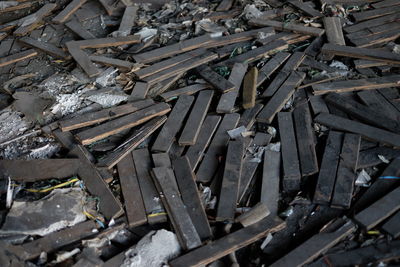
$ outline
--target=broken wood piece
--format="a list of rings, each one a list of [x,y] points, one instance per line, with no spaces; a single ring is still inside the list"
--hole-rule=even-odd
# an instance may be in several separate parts
[[[125,3],[124,5],[122,1],[118,1],[116,2],[113,0],[98,0],[104,8],[109,16],[120,16],[122,15],[125,8]]]
[[[202,78],[212,85],[221,92],[224,93],[231,91],[235,89],[235,85],[221,76],[209,67],[207,66],[202,66],[197,68],[197,71]]]
[[[330,248],[334,246],[342,240],[354,232],[356,229],[355,225],[350,221],[349,221],[334,232],[322,232],[315,235],[290,252],[282,258],[277,261],[270,266],[274,266],[272,267],[287,266],[299,267],[310,263],[324,253]]]
[[[244,213],[236,218],[235,221],[240,223],[243,227],[246,227],[253,224],[258,222],[266,217],[270,214],[270,212],[268,208],[264,203],[260,202],[258,203],[252,207],[250,211]]]
[[[234,141],[229,141],[224,170],[224,174],[223,174],[221,190],[219,198],[216,217],[216,221],[220,221],[233,222],[235,216],[236,208],[236,203],[239,189],[239,185],[242,169],[243,161],[244,145],[242,140],[238,140]]]
[[[83,28],[83,27],[79,22],[78,20],[73,19],[64,24],[66,27],[81,38],[86,40],[89,39],[96,39],[96,37],[90,32]]]
[[[374,49],[354,47],[340,45],[330,44],[324,44],[322,48],[322,52],[325,53],[340,56],[372,60],[385,62],[389,64],[400,64],[400,55],[391,52],[383,51],[378,49]]]
[[[265,80],[269,79],[272,74],[288,59],[291,54],[284,52],[279,52],[268,61],[259,71],[259,73],[257,81],[257,86],[260,86]]]
[[[179,194],[172,185],[172,181],[176,179],[170,171],[169,173],[167,167],[160,167],[156,168],[153,168],[154,177],[159,188],[162,193],[161,198],[167,210],[168,215],[173,225],[175,231],[182,246],[184,250],[190,250],[200,246],[201,242],[200,238],[197,232],[182,200],[179,195]]]
[[[279,231],[287,225],[282,220],[277,217],[268,217],[256,223],[232,233],[225,236],[210,243],[181,256],[169,262],[172,267],[198,267],[206,265],[215,261],[241,248],[251,244],[271,233]]]
[[[156,189],[150,173],[152,165],[150,154],[147,148],[140,148],[142,149],[133,150],[132,155],[134,162],[138,180],[143,199],[145,210],[146,208],[147,217],[149,224],[154,224],[167,221],[166,213],[162,204],[159,200],[159,195]]]
[[[264,153],[263,169],[262,178],[262,184],[260,201],[266,205],[272,216],[278,216],[279,188],[280,179],[281,159],[281,153],[276,151],[266,150]]]
[[[256,117],[261,110],[263,109],[264,105],[260,104],[256,104],[253,108],[245,110],[241,116],[240,121],[239,119],[238,127],[243,126],[248,130],[253,126],[256,121]]]
[[[314,120],[319,123],[334,129],[355,133],[372,140],[397,147],[400,147],[400,135],[371,126],[355,121],[347,119],[334,115],[324,113],[320,113]]]
[[[130,96],[129,99],[133,101],[145,99],[147,95],[149,88],[149,84],[145,82],[136,82],[134,87],[133,88]]]
[[[246,72],[248,65],[246,64],[239,63],[235,63],[231,71],[228,81],[235,85],[235,89],[229,92],[222,94],[218,103],[218,105],[216,109],[217,113],[230,113],[234,112],[236,100],[237,99],[242,82],[244,76]]]
[[[142,196],[139,185],[136,170],[133,161],[132,155],[129,152],[117,165],[118,173],[125,205],[125,211],[128,221],[129,227],[135,227],[147,223],[147,217],[144,206]]]
[[[279,112],[294,93],[297,86],[303,81],[305,77],[305,73],[293,71],[286,80],[268,102],[262,110],[257,116],[256,121],[266,123],[271,123],[277,113]]]
[[[256,67],[253,67],[246,75],[244,78],[243,93],[243,104],[242,104],[244,109],[248,109],[254,107],[255,105],[255,101],[257,92],[257,88],[258,70]]]
[[[12,55],[0,58],[0,67],[4,67],[8,65],[16,63],[30,58],[33,57],[37,56],[38,53],[33,49],[30,49],[28,50],[14,54],[12,54]]]
[[[323,20],[328,42],[337,45],[346,45],[342,29],[342,19],[339,17],[324,17]]]
[[[230,114],[225,114],[216,132],[202,161],[196,174],[198,182],[210,182],[214,174],[217,170],[218,166],[218,160],[217,156],[225,154],[225,147],[228,143],[230,138],[227,131],[234,129],[239,121],[240,115],[236,113],[232,113]]]
[[[89,77],[94,77],[100,74],[100,70],[96,67],[90,59],[88,55],[83,51],[81,49],[78,45],[75,44],[75,41],[71,41],[66,43],[66,46],[69,52],[73,58],[85,72]]]
[[[185,156],[173,160],[173,166],[175,173],[176,180],[179,187],[183,202],[190,216],[198,234],[201,240],[204,241],[210,239],[212,235],[211,229],[199,194],[196,182],[196,178],[194,173],[190,165],[188,158]]]
[[[11,180],[21,182],[34,182],[53,178],[60,179],[71,177],[76,175],[78,171],[80,164],[79,160],[75,159],[36,159],[34,160],[0,160],[0,167],[2,175],[1,174],[0,178],[5,179],[9,177]]]
[[[144,141],[153,133],[160,127],[164,124],[167,119],[167,116],[161,116],[152,119],[137,129],[127,138],[125,142],[111,152],[100,159],[98,165],[101,166],[106,167],[109,169],[113,168],[114,166],[128,154],[137,147]]]
[[[201,128],[197,139],[195,144],[189,147],[185,155],[187,156],[193,171],[196,169],[199,163],[203,156],[204,152],[208,146],[214,134],[221,119],[221,116],[211,115],[207,115],[203,123]]]
[[[30,37],[24,37],[17,40],[26,46],[38,49],[52,56],[59,58],[65,59],[69,59],[71,55],[69,55],[62,50],[62,49],[57,47],[52,44],[46,42],[42,42],[34,39]]]
[[[400,75],[392,75],[388,76],[385,76],[377,78],[372,78],[353,80],[338,81],[327,83],[323,83],[312,85],[314,95],[320,95],[332,92],[340,93],[356,91],[363,90],[369,90],[385,88],[392,87],[400,87]]]
[[[309,5],[309,3],[304,3],[298,0],[289,0],[287,2],[303,12],[304,13],[310,16],[316,18],[321,17],[324,15]]]
[[[132,6],[126,6],[124,13],[122,17],[120,25],[117,32],[119,36],[126,36],[130,34],[133,26],[134,26],[137,16],[138,6],[134,5]]]
[[[13,33],[16,36],[23,36],[29,33],[38,27],[42,22],[44,17],[48,16],[57,6],[57,4],[53,3],[48,3],[43,6],[36,12],[20,20],[21,22],[20,27],[16,29]]]
[[[81,143],[85,145],[90,144],[97,141],[105,138],[111,135],[116,134],[126,129],[130,129],[151,119],[155,117],[164,115],[171,110],[169,105],[165,103],[161,103],[142,109],[133,113],[104,123],[89,129],[79,132],[76,136]]]
[[[184,95],[180,96],[168,117],[166,122],[157,137],[151,149],[154,152],[168,152],[173,142],[175,137],[180,130],[182,126],[184,120],[194,100],[193,96]]]
[[[292,114],[291,112],[278,112],[278,120],[279,130],[281,141],[282,160],[283,168],[283,186],[284,190],[291,191],[296,191],[300,189],[301,178],[300,165],[298,156],[297,145],[293,121]]]
[[[131,62],[124,60],[117,59],[104,56],[95,56],[91,55],[93,56],[89,56],[89,59],[94,62],[100,63],[107,66],[111,66],[123,69],[124,70],[131,70],[134,66],[135,65]]]
[[[323,156],[317,184],[313,200],[313,202],[318,204],[329,205],[332,198],[332,194],[335,186],[337,170],[339,162],[342,145],[343,137],[343,133],[331,130],[329,133],[328,138],[326,142],[325,149]]]
[[[73,14],[76,11],[84,4],[85,4],[87,0],[72,0],[62,11],[55,16],[52,20],[53,23],[61,23],[59,24],[66,22]]]
[[[302,176],[309,176],[319,172],[317,158],[315,147],[315,138],[314,131],[312,123],[313,123],[311,115],[307,101],[301,103],[294,109],[293,114],[296,136],[299,155],[300,164]]]
[[[209,89],[211,86],[207,84],[193,84],[195,85],[191,85],[181,88],[166,92],[160,95],[161,98],[166,102],[172,101],[181,95],[192,95],[200,91],[205,89]]]
[[[343,143],[340,155],[340,158],[337,170],[337,175],[334,189],[331,202],[331,206],[337,208],[342,208],[346,209],[350,208],[351,202],[353,195],[354,186],[356,178],[356,172],[361,139],[359,135],[346,133],[343,139]]]
[[[365,209],[355,215],[354,219],[362,226],[367,230],[369,230],[373,228],[390,216],[396,212],[400,207],[400,188],[398,187],[392,191],[381,198]]]
[[[206,116],[214,94],[213,90],[204,90],[199,92],[198,96],[194,104],[189,116],[183,129],[178,142],[180,146],[187,145],[194,145],[196,142],[204,120]]]
[[[274,27],[275,30],[282,31],[292,31],[296,33],[301,33],[306,35],[317,36],[322,36],[325,32],[323,29],[312,27],[303,26],[302,24],[290,22],[289,23],[285,23],[277,21],[270,20],[256,19],[250,19],[248,23],[253,26]]]

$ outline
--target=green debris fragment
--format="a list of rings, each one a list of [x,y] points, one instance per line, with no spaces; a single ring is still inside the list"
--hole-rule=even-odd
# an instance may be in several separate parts
[[[230,70],[227,66],[217,66],[219,67],[215,67],[214,70],[216,72],[220,75],[225,78],[229,78],[227,77],[229,76],[231,71]]]

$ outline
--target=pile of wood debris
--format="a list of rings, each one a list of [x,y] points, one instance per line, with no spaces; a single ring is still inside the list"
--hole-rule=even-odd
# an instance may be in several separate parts
[[[9,266],[181,266],[346,266],[370,264],[384,266],[400,261],[400,137],[400,44],[400,0],[224,0],[166,1],[144,0],[78,0],[66,1],[18,0],[0,2],[0,156],[0,266]]]

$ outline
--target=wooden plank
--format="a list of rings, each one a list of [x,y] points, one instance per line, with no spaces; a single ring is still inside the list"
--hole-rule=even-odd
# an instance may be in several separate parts
[[[323,96],[317,96],[311,95],[313,96],[309,96],[309,99],[312,110],[314,115],[316,115],[322,112],[329,113],[329,110],[325,102],[322,97]]]
[[[285,227],[285,223],[277,217],[268,217],[254,224],[227,235],[208,244],[181,256],[169,262],[172,267],[192,267],[203,266],[221,258],[241,248],[249,245],[271,233],[277,232]]]
[[[318,11],[310,6],[309,3],[304,3],[298,0],[289,0],[288,3],[292,5],[296,8],[300,10],[309,16],[317,18],[323,16],[323,14]]]
[[[80,164],[79,160],[75,159],[36,159],[34,160],[0,160],[1,178],[5,180],[8,176],[12,181],[27,182],[34,182],[49,179],[60,179],[74,176],[77,174]]]
[[[246,227],[259,221],[263,219],[268,216],[270,212],[267,206],[263,203],[260,202],[255,205],[248,211],[242,214],[235,219],[235,223],[236,222],[240,223],[243,227]]]
[[[235,217],[237,196],[238,196],[239,186],[243,162],[244,145],[242,140],[238,140],[234,141],[229,141],[225,164],[221,190],[219,198],[216,217],[216,221],[220,221],[233,222]]]
[[[89,126],[109,120],[117,118],[150,106],[154,104],[154,100],[148,99],[144,100],[130,103],[93,112],[87,113],[83,115],[79,115],[70,119],[61,120],[58,123],[62,131],[69,131]]]
[[[340,17],[324,17],[323,20],[326,33],[328,42],[337,45],[346,45],[343,34],[342,27],[342,21]]]
[[[355,215],[354,219],[363,227],[369,230],[373,228],[400,209],[400,188],[398,187],[378,200],[368,207]]]
[[[85,72],[89,77],[94,77],[100,74],[100,70],[94,65],[87,54],[79,48],[79,46],[75,44],[75,41],[71,41],[66,43],[66,46],[69,52],[73,58],[77,63]]]
[[[355,60],[353,61],[356,69],[361,69],[375,67],[384,66],[388,66],[388,63],[380,61],[369,60],[365,60],[361,59],[359,60]]]
[[[378,8],[355,13],[352,14],[353,17],[357,23],[363,21],[370,20],[379,17],[391,14],[396,13],[400,11],[400,7],[396,6],[390,6],[388,7]]]
[[[221,119],[221,116],[211,115],[207,115],[203,123],[198,137],[195,144],[189,147],[185,155],[187,156],[193,171],[195,170],[203,156],[203,155],[211,140],[214,134]]]
[[[265,80],[269,79],[272,74],[288,59],[291,54],[284,52],[279,52],[268,61],[259,71],[259,73],[257,81],[257,86],[260,86]]]
[[[314,36],[322,36],[325,32],[323,29],[312,27],[303,26],[302,24],[290,22],[291,23],[285,23],[277,21],[270,20],[256,19],[250,19],[248,23],[253,26],[273,27],[275,30],[282,31],[292,31],[292,32],[304,34]]]
[[[129,99],[134,101],[137,100],[145,99],[149,89],[149,84],[145,82],[136,82],[134,88],[133,88],[130,96]]]
[[[180,190],[183,202],[190,216],[198,234],[201,240],[204,241],[210,239],[212,235],[211,229],[200,197],[196,183],[196,178],[194,173],[190,165],[188,158],[185,156],[173,160],[173,165],[177,182]]]
[[[363,122],[373,125],[377,127],[386,129],[395,133],[400,132],[400,126],[398,122],[389,118],[385,115],[381,115],[381,114],[374,111],[374,110],[351,99],[335,93],[330,93],[325,99],[328,103],[341,110],[345,112],[355,118]]]
[[[132,5],[134,6],[128,6],[126,7],[123,15],[121,21],[118,31],[118,35],[122,36],[126,36],[130,34],[133,26],[134,26],[137,16],[138,6]]]
[[[147,148],[143,148],[132,151],[132,155],[134,162],[138,180],[143,199],[144,205],[146,211],[149,224],[153,224],[166,221],[166,214],[163,206],[159,199],[159,195],[156,189],[150,174],[150,171],[152,167],[152,164],[149,152]]]
[[[125,210],[128,221],[129,227],[135,227],[147,223],[147,217],[144,206],[142,196],[139,185],[135,167],[133,161],[132,155],[129,153],[117,164],[118,174],[124,200]]]
[[[399,22],[394,21],[383,25],[373,26],[357,32],[346,34],[346,37],[351,41],[358,40],[356,39],[363,38],[372,37],[377,34],[383,33],[389,31],[397,29],[400,27],[398,23]]]
[[[245,110],[242,115],[238,123],[238,127],[243,126],[245,126],[249,131],[256,121],[256,117],[261,110],[265,106],[261,104],[256,104],[253,108]]]
[[[292,112],[279,112],[278,117],[279,130],[281,141],[282,160],[283,168],[283,186],[284,190],[289,191],[295,191],[300,189],[301,177],[300,166],[299,161],[296,141],[293,122],[292,116]]]
[[[371,35],[366,37],[367,38],[359,38],[353,39],[350,41],[358,47],[363,48],[372,48],[395,40],[400,36],[399,32],[400,26],[398,28],[380,33]]]
[[[317,122],[327,126],[333,129],[335,129],[354,133],[359,134],[366,138],[379,142],[397,147],[400,147],[400,135],[389,132],[384,130],[351,120],[339,117],[331,114],[321,113],[314,120]]]
[[[319,233],[313,236],[305,242],[271,265],[272,267],[289,266],[302,266],[310,263],[324,253],[330,248],[334,246],[346,237],[355,232],[356,228],[354,224],[350,221],[344,225],[337,230],[333,232],[325,232]]]
[[[217,5],[216,11],[227,11],[231,9],[234,1],[232,0],[222,0],[218,6]]]
[[[21,3],[16,5],[9,6],[1,9],[0,10],[0,14],[5,13],[6,13],[19,10],[24,9],[31,7],[34,3],[34,1],[30,2]]]
[[[23,255],[19,255],[25,260],[32,260],[40,256],[41,252],[51,253],[61,248],[79,241],[83,239],[86,239],[97,234],[98,232],[93,230],[98,228],[96,221],[89,220],[67,228],[63,229],[59,231],[55,232],[49,234],[44,237],[25,243],[21,245],[24,251]]]
[[[4,67],[21,61],[37,56],[38,53],[33,49],[30,49],[28,50],[14,54],[12,54],[12,55],[0,58],[0,67]]]
[[[396,212],[393,216],[386,221],[382,226],[382,228],[385,232],[390,234],[393,238],[398,238],[400,235],[400,223],[399,225],[400,219],[400,212]]]
[[[400,150],[398,149],[394,149],[387,147],[375,147],[373,148],[361,151],[360,152],[358,165],[358,169],[361,169],[376,166],[382,163],[382,161],[378,156],[380,155],[385,157],[386,159],[391,160],[395,158],[400,156]]]
[[[356,91],[363,90],[369,90],[385,88],[390,87],[400,87],[399,79],[400,81],[400,75],[392,75],[388,76],[380,77],[376,78],[372,78],[353,80],[338,81],[329,83],[323,83],[312,85],[314,95],[320,95],[332,92],[340,93]]]
[[[152,134],[159,128],[164,124],[167,119],[167,116],[161,116],[152,119],[137,129],[125,140],[123,144],[119,145],[117,148],[110,152],[101,159],[98,164],[100,166],[106,167],[109,169],[113,168],[117,163],[133,150],[135,149]]]
[[[205,46],[213,41],[210,35],[206,34],[201,36],[186,40],[170,45],[139,54],[134,55],[133,57],[137,63],[149,63],[176,55],[182,53],[198,48]]]
[[[194,145],[196,142],[201,129],[203,123],[212,100],[214,92],[210,90],[204,90],[199,93],[184,127],[181,134],[178,142],[180,146],[187,145]]]
[[[172,110],[165,124],[158,135],[151,149],[154,152],[168,152],[173,142],[175,137],[180,130],[182,126],[184,120],[194,100],[193,96],[184,95],[180,96]]]
[[[73,0],[59,13],[52,19],[53,24],[54,23],[65,23],[73,14],[76,11],[84,4],[85,4],[87,0]]]
[[[118,1],[116,2],[112,0],[98,0],[104,8],[109,16],[121,16],[123,13],[125,5],[124,5],[122,1]]]
[[[384,8],[384,7],[400,5],[400,3],[398,1],[394,0],[383,0],[385,1],[381,1],[376,3],[371,4],[372,7],[375,8]]]
[[[244,109],[247,109],[252,108],[255,106],[255,102],[257,93],[257,89],[258,69],[254,66],[246,75],[244,78],[243,93],[243,101],[242,105]]]
[[[17,40],[20,42],[24,45],[30,47],[38,49],[52,56],[59,58],[65,59],[69,59],[70,55],[66,53],[61,49],[49,43],[41,42],[30,37],[24,37]]]
[[[219,57],[218,56],[218,55],[214,53],[204,50],[203,49],[203,53],[201,55],[197,56],[178,64],[174,66],[158,72],[145,78],[142,80],[152,85],[163,80],[173,77],[178,74],[183,73],[190,70],[207,63]]]
[[[394,21],[398,20],[400,18],[400,14],[398,13],[396,14],[392,14],[384,16],[369,20],[357,23],[353,25],[345,27],[343,30],[347,33],[351,33],[366,29],[367,28],[385,24]]]
[[[200,76],[214,87],[220,91],[220,92],[225,93],[236,89],[235,85],[221,76],[209,67],[207,66],[202,66],[197,68],[197,71]]]
[[[194,84],[185,87],[166,92],[160,95],[161,98],[166,102],[172,101],[181,95],[192,95],[202,90],[211,88],[211,86],[207,84]]]
[[[312,119],[307,100],[296,107],[293,112],[295,130],[299,155],[300,164],[302,176],[309,176],[319,172],[317,158],[315,148],[315,138],[314,131],[312,123]]]
[[[95,56],[91,55],[93,56],[89,56],[89,59],[94,62],[100,63],[104,65],[109,66],[117,67],[124,70],[130,71],[134,66],[135,65],[131,62],[114,58],[103,56]]]
[[[228,143],[230,137],[227,132],[227,131],[235,128],[239,120],[240,115],[236,113],[232,113],[230,114],[225,114],[216,132],[214,137],[211,142],[206,154],[205,154],[203,159],[196,174],[197,176],[197,181],[202,182],[210,182],[213,176],[217,169],[218,165],[218,155],[225,154],[225,147]]]
[[[322,47],[325,42],[324,38],[320,37],[316,37],[311,43],[304,51],[305,54],[311,57],[315,58],[320,52]]]
[[[264,153],[263,171],[262,178],[262,184],[260,201],[265,204],[268,208],[272,216],[278,216],[279,188],[280,179],[281,159],[281,153],[276,151],[266,150]]]
[[[302,62],[304,58],[305,54],[301,52],[294,52],[290,57],[282,69],[274,79],[265,90],[262,95],[262,97],[272,97],[285,81],[288,78],[292,71],[296,70],[298,67]]]
[[[96,38],[92,33],[85,29],[83,27],[78,20],[74,19],[72,19],[65,23],[65,26],[70,30],[81,38],[86,40],[89,39],[94,39]]]
[[[67,43],[72,43],[77,46],[81,49],[90,48],[102,48],[118,46],[127,45],[138,43],[140,43],[140,36],[138,35],[129,35],[131,36],[116,37],[112,37],[102,38],[87,40],[72,41]]]
[[[315,192],[313,200],[313,203],[325,205],[329,205],[332,198],[332,194],[335,186],[337,170],[339,162],[342,145],[343,137],[343,133],[330,130],[326,143],[319,174]]]
[[[184,250],[190,250],[200,246],[201,242],[200,238],[186,209],[182,200],[179,196],[179,194],[172,185],[171,181],[176,179],[173,176],[173,172],[168,172],[168,167],[159,167],[157,168],[153,168],[153,172],[155,177],[156,182],[158,186],[162,192],[161,198],[164,203],[168,213],[168,217],[169,217],[174,227],[174,229],[182,246]]]
[[[42,22],[44,18],[45,17],[49,15],[57,6],[57,4],[53,3],[48,3],[43,6],[36,12],[22,19],[21,22],[20,27],[15,30],[13,34],[16,36],[23,36],[29,33],[38,27]],[[26,21],[29,21],[29,25],[24,25],[27,23],[22,23]]]
[[[353,195],[354,188],[354,184],[356,179],[356,171],[357,167],[360,144],[361,139],[359,135],[346,133],[344,136],[342,148],[340,155],[340,159],[339,164],[337,170],[337,175],[331,203],[331,206],[337,208],[342,208],[346,209],[350,208],[351,203]]]
[[[388,63],[396,64],[400,64],[400,55],[389,52],[376,49],[363,48],[346,46],[330,44],[325,44],[322,48],[322,52],[325,53],[332,54],[338,56],[352,57],[353,58],[368,59],[378,61],[382,61]]]
[[[76,134],[77,139],[84,145],[90,144],[114,134],[116,134],[124,130],[132,128],[145,122],[155,117],[164,115],[170,111],[170,106],[165,103],[161,103],[145,108],[128,115],[126,115],[86,130],[84,130]]]
[[[236,99],[237,99],[242,82],[244,76],[247,70],[248,66],[247,64],[237,63],[235,63],[231,71],[228,81],[235,85],[235,89],[229,92],[222,94],[217,106],[216,111],[219,113],[230,113],[234,112]]]
[[[265,106],[262,110],[257,116],[256,121],[266,123],[271,123],[277,113],[282,109],[284,105],[290,98],[294,93],[297,86],[303,81],[305,77],[305,73],[293,71],[282,85],[272,97]]]

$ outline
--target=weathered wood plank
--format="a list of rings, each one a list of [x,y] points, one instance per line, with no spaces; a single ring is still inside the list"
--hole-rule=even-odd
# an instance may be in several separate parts
[[[21,26],[15,30],[13,34],[16,36],[23,36],[29,33],[38,27],[39,27],[44,18],[45,17],[49,15],[57,6],[57,4],[53,3],[48,3],[43,6],[36,12],[22,19],[21,24],[17,23],[17,24]],[[31,22],[27,25],[26,25],[22,22],[28,20]]]
[[[351,203],[353,195],[354,185],[356,177],[356,171],[357,167],[360,144],[361,139],[359,135],[346,133],[344,136],[343,143],[340,155],[340,159],[337,171],[337,175],[331,203],[332,207],[342,208],[346,209],[350,208]]]
[[[268,217],[254,224],[239,230],[197,249],[192,251],[169,262],[172,267],[196,267],[203,266],[221,258],[264,237],[271,233],[277,232],[287,225],[277,217]]]
[[[264,153],[263,171],[262,178],[262,184],[260,201],[265,204],[268,208],[272,216],[278,216],[279,188],[280,179],[281,159],[281,153],[276,151],[266,150]]]
[[[17,40],[20,42],[24,45],[30,47],[38,49],[52,56],[59,58],[65,59],[69,59],[71,57],[61,49],[49,43],[39,41],[34,39],[30,37],[24,37]]]
[[[213,176],[217,169],[218,165],[218,155],[221,155],[225,153],[225,148],[230,138],[227,131],[235,128],[239,120],[240,115],[236,113],[229,114],[225,114],[216,132],[214,137],[211,142],[206,154],[205,154],[203,159],[196,174],[197,176],[197,181],[202,182],[210,182]]]
[[[135,112],[110,121],[80,132],[76,135],[77,139],[83,144],[86,145],[102,139],[114,134],[118,133],[126,129],[129,129],[141,124],[155,117],[164,115],[170,111],[170,106],[165,103],[158,103],[160,104],[153,105]]]
[[[382,226],[382,228],[385,232],[390,234],[393,238],[398,238],[400,235],[400,212],[396,212],[393,216],[386,221]]]
[[[278,115],[278,120],[279,130],[281,142],[282,160],[283,168],[283,186],[284,190],[289,191],[295,191],[300,189],[301,177],[300,166],[294,129],[292,114],[291,112],[279,112]]]
[[[390,216],[400,209],[400,188],[398,187],[392,191],[384,196],[365,209],[355,215],[354,219],[362,226],[368,230],[371,229]]]
[[[257,122],[271,123],[277,113],[282,109],[284,105],[290,98],[294,93],[297,86],[303,81],[305,77],[305,73],[293,71],[287,79],[282,85],[268,102],[262,110],[257,116]]]
[[[173,160],[173,165],[177,182],[180,190],[183,202],[190,216],[200,238],[203,241],[210,239],[212,235],[211,229],[202,203],[200,197],[196,183],[196,178],[194,173],[190,165],[188,158],[185,156]]]
[[[59,13],[52,19],[53,24],[54,23],[65,23],[73,14],[76,11],[84,4],[85,4],[87,0],[73,0]]]
[[[168,152],[173,142],[175,137],[180,130],[182,126],[184,120],[194,100],[193,96],[184,95],[180,96],[170,114],[165,124],[161,130],[151,149],[154,152]]]
[[[118,173],[121,186],[122,192],[124,199],[125,210],[128,221],[129,227],[135,227],[147,223],[147,217],[144,206],[142,196],[139,185],[135,168],[132,156],[129,152],[117,165]]]
[[[360,48],[371,48],[379,46],[379,45],[388,43],[395,40],[400,36],[399,32],[400,28],[399,24],[398,28],[380,33],[371,35],[366,37],[367,38],[360,38],[352,39],[351,42]]]
[[[326,32],[322,29],[313,27],[307,27],[302,25],[302,24],[290,22],[291,23],[285,23],[277,21],[270,20],[254,19],[250,19],[248,23],[253,26],[274,27],[276,31],[277,30],[282,31],[291,31],[308,35],[317,36],[321,36]]]
[[[66,43],[66,46],[70,54],[77,63],[85,72],[89,77],[94,77],[100,74],[100,70],[96,67],[85,52],[80,49],[78,45],[75,44],[75,41],[71,41]]]
[[[304,3],[298,0],[289,0],[288,3],[299,9],[304,13],[312,17],[317,17],[315,18],[321,17],[324,15],[318,11],[310,6],[308,3]]]
[[[159,96],[166,102],[172,101],[181,95],[192,95],[202,90],[211,88],[211,86],[207,84],[193,84],[195,85],[191,85],[177,89],[163,93]]]
[[[323,156],[315,192],[313,202],[318,204],[329,205],[332,198],[332,194],[335,186],[337,170],[339,162],[342,145],[343,137],[343,133],[330,130],[328,137],[326,142],[325,149]]]
[[[189,116],[183,129],[178,142],[180,146],[187,145],[194,145],[196,142],[201,129],[203,123],[212,100],[214,92],[210,90],[206,90],[200,92],[194,104]]]
[[[312,85],[313,92],[315,95],[319,95],[328,93],[333,92],[339,93],[356,91],[363,90],[369,90],[385,88],[390,87],[400,87],[400,75],[392,75],[376,78],[372,78],[353,80],[339,81],[327,83],[323,83]]]
[[[243,101],[242,105],[244,109],[247,109],[252,108],[255,106],[255,102],[257,93],[257,89],[258,69],[254,66],[246,75],[244,78],[243,91],[243,96],[242,101]]]
[[[126,36],[130,34],[133,26],[134,26],[137,16],[138,6],[134,5],[130,6],[127,6],[122,17],[121,22],[118,29],[118,35],[122,36]]]
[[[184,250],[190,250],[200,246],[201,242],[200,238],[196,230],[190,217],[182,200],[179,195],[179,194],[172,185],[172,181],[175,180],[173,173],[169,172],[167,167],[160,167],[152,169],[156,182],[159,188],[162,193],[161,198],[163,201],[168,213],[168,217],[169,217],[174,227],[174,229],[182,246]]]
[[[211,115],[207,115],[202,125],[199,135],[195,144],[189,147],[185,155],[188,157],[191,166],[193,171],[196,169],[199,163],[203,157],[204,153],[210,142],[216,130],[221,119],[220,116]]]
[[[260,86],[265,80],[269,79],[272,74],[289,58],[290,54],[285,52],[279,52],[268,61],[259,71],[259,73],[257,81],[257,86]]]
[[[393,149],[389,147],[377,147],[369,149],[361,151],[360,152],[358,165],[358,169],[361,169],[376,166],[382,163],[382,161],[378,156],[380,155],[385,157],[386,159],[391,160],[397,157],[400,157],[400,149]]]
[[[396,13],[398,14],[392,14],[361,22],[355,24],[350,26],[345,27],[344,30],[347,33],[351,33],[366,29],[367,28],[384,24],[394,21],[398,20],[400,17],[400,13]]]
[[[33,49],[30,49],[28,50],[14,54],[4,57],[0,58],[0,67],[4,67],[21,61],[37,56],[38,53]]]
[[[342,21],[340,17],[324,17],[323,20],[326,33],[328,42],[333,44],[340,45],[346,45],[342,29]]]
[[[355,20],[357,23],[363,21],[370,20],[379,17],[391,14],[396,13],[400,11],[400,7],[396,6],[388,6],[390,7],[377,8],[360,12],[354,13],[352,15]]]
[[[371,4],[372,7],[375,8],[384,8],[384,7],[400,5],[400,3],[398,1],[394,0],[383,0],[385,1],[381,1],[376,3]]]
[[[220,195],[219,198],[216,217],[216,221],[224,221],[233,222],[235,216],[237,199],[239,188],[240,179],[242,170],[243,160],[244,145],[242,140],[238,140],[234,141],[229,141],[225,164]]]
[[[79,22],[78,20],[74,19],[73,19],[64,24],[66,27],[81,38],[86,40],[89,39],[96,39],[96,37],[90,32],[83,28],[83,27]]]
[[[124,70],[130,70],[133,68],[134,64],[131,62],[114,58],[103,56],[89,56],[89,59],[93,61],[94,62],[100,63],[107,66],[112,66],[120,68]]]
[[[234,84],[228,80],[227,80],[211,69],[210,67],[206,66],[202,66],[197,68],[197,71],[202,78],[212,85],[217,89],[223,93],[224,93],[235,90],[235,88],[236,88]]]
[[[253,108],[245,110],[242,115],[238,123],[238,127],[243,126],[247,127],[246,128],[246,129],[250,129],[254,124],[256,121],[256,117],[261,110],[265,106],[261,104],[256,104]]]
[[[322,112],[329,113],[329,110],[322,96],[318,96],[312,95],[313,96],[309,96],[309,99],[312,110],[314,115],[316,115]]]
[[[331,128],[354,133],[359,134],[368,139],[394,146],[399,147],[400,145],[400,135],[389,132],[384,130],[351,120],[342,118],[338,116],[333,115],[324,113],[320,113],[314,120],[317,122],[327,126]]]
[[[136,82],[134,88],[133,88],[130,96],[129,99],[134,101],[137,100],[145,99],[149,89],[149,84],[145,82]]]
[[[72,43],[81,49],[90,48],[104,48],[109,47],[126,45],[138,43],[141,41],[139,35],[129,35],[131,36],[115,37],[110,37],[102,38],[87,40],[72,41],[68,43]]]

